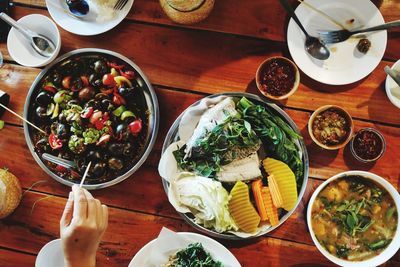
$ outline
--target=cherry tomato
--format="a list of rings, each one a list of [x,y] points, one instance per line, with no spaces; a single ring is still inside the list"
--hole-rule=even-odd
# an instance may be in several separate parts
[[[141,119],[138,119],[134,121],[129,124],[129,128],[130,132],[134,135],[138,135],[141,132],[142,128],[142,123]]]
[[[67,89],[68,89],[70,88],[71,76],[67,76],[63,78],[62,82],[62,86]]]
[[[92,107],[87,107],[82,111],[81,116],[81,117],[85,119],[90,118],[94,111],[94,108]]]
[[[110,74],[105,74],[102,79],[103,84],[107,86],[111,86],[115,85],[114,76]]]
[[[91,124],[95,124],[102,116],[103,115],[101,111],[94,111],[89,120]]]
[[[48,140],[50,145],[52,149],[58,149],[62,147],[62,142],[55,134],[51,133],[49,136]]]

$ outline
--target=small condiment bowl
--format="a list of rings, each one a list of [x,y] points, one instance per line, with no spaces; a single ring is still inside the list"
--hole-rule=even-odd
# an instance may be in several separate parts
[[[366,128],[359,130],[352,138],[350,144],[350,149],[353,156],[359,161],[365,163],[371,163],[376,161],[380,158],[381,158],[384,153],[386,150],[386,142],[383,136],[380,132],[373,128]],[[365,159],[358,155],[354,146],[355,138],[356,138],[358,134],[362,133],[363,132],[371,132],[377,135],[378,137],[381,141],[382,142],[381,149],[380,153],[375,158],[371,159]]]
[[[287,58],[285,57],[278,56],[274,56],[267,59],[260,64],[256,72],[256,83],[257,87],[261,94],[262,94],[266,97],[273,100],[282,100],[286,99],[290,96],[296,92],[300,83],[300,73],[295,63]],[[272,95],[267,92],[263,87],[263,86],[261,82],[261,76],[266,67],[272,62],[272,60],[282,61],[291,66],[294,71],[295,78],[294,83],[290,91],[287,93],[283,95],[279,96]]]
[[[394,256],[400,247],[400,238],[399,221],[398,223],[396,232],[394,237],[390,244],[378,255],[372,258],[362,261],[348,261],[337,257],[331,254],[325,249],[323,247],[318,240],[311,225],[312,217],[312,207],[319,193],[328,185],[338,179],[348,176],[358,175],[377,183],[389,193],[393,199],[396,206],[397,214],[400,214],[400,196],[395,187],[385,179],[373,173],[364,171],[359,171],[348,171],[337,174],[327,180],[317,187],[317,188],[312,195],[308,204],[307,211],[307,223],[310,234],[313,241],[318,250],[330,261],[340,266],[349,267],[377,266],[384,263]]]
[[[331,150],[336,150],[345,147],[349,142],[351,139],[353,135],[354,128],[353,121],[351,116],[347,111],[340,107],[335,105],[326,105],[320,107],[314,111],[314,112],[311,116],[308,123],[308,131],[310,136],[314,143],[315,143],[319,146],[324,149]],[[346,139],[342,142],[338,144],[334,145],[328,145],[324,144],[318,140],[315,136],[313,132],[312,126],[316,116],[325,111],[332,108],[338,110],[339,112],[345,116],[346,121],[350,124]]]
[[[28,40],[23,36],[14,28],[11,29],[8,35],[7,42],[7,46],[10,56],[18,63],[24,66],[33,67],[40,67],[45,66],[54,60],[58,56],[61,46],[61,38],[60,33],[56,25],[52,20],[47,17],[43,15],[37,14],[32,14],[23,17],[18,20],[18,23],[33,31],[37,33],[45,36],[51,40],[55,44],[56,48],[54,52],[51,57],[45,57],[38,54],[30,44]]]

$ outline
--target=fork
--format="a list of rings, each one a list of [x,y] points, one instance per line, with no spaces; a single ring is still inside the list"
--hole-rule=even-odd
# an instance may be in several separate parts
[[[128,1],[129,0],[118,0],[114,6],[113,9],[116,10],[122,10]]]
[[[367,32],[376,31],[380,30],[384,30],[395,27],[399,27],[400,25],[400,20],[396,20],[398,21],[395,21],[376,26],[364,29],[359,30],[351,31],[344,29],[345,30],[332,31],[320,30],[319,29],[318,34],[320,38],[325,43],[337,43],[342,42],[348,39],[351,35]]]

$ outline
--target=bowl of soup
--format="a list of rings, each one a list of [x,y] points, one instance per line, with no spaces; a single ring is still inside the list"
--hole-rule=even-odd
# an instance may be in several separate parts
[[[400,210],[400,196],[396,189],[385,179],[373,173],[362,171],[349,171],[335,175],[320,185],[313,194],[308,204],[307,217],[308,226],[313,242],[321,253],[332,262],[341,266],[377,266],[389,260],[400,248],[400,233],[398,225],[398,218]]]

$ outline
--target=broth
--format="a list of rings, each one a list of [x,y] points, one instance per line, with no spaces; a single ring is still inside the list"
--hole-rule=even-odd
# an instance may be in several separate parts
[[[389,245],[395,234],[398,223],[398,216],[396,206],[393,199],[388,192],[375,182],[361,176],[346,176],[348,177],[338,179],[329,184],[319,193],[314,202],[312,208],[311,222],[314,233],[319,242],[330,254],[343,259],[351,261],[363,261],[378,255]]]

